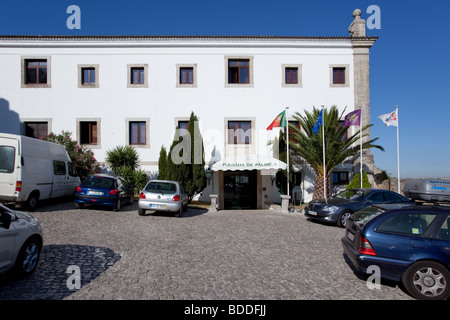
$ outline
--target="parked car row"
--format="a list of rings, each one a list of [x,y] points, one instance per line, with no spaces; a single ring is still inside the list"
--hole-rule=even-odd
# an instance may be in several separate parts
[[[105,174],[97,174],[87,177],[75,190],[75,208],[82,208],[86,205],[94,205],[110,207],[115,211],[119,211],[122,205],[126,203],[131,204],[134,202],[134,192],[132,188],[125,186],[122,177]],[[179,217],[187,207],[188,203],[188,198],[181,184],[175,181],[157,180],[151,180],[145,186],[139,196],[139,207],[138,211],[139,215],[144,215],[147,210],[155,211],[172,212]]]
[[[360,273],[365,274],[375,266],[379,268],[381,278],[392,280],[401,283],[407,292],[413,297],[419,299],[448,299],[450,295],[450,206],[420,205],[397,193],[385,190],[369,189],[349,189],[328,200],[319,200],[311,201],[305,208],[305,215],[312,220],[316,220],[335,224],[345,228],[345,234],[341,240],[344,254],[350,262]]]

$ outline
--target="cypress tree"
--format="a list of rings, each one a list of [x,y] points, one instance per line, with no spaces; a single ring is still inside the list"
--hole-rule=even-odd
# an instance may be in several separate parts
[[[168,163],[167,152],[164,146],[162,146],[161,149],[159,158],[158,163],[158,179],[161,180],[167,180],[168,178]]]

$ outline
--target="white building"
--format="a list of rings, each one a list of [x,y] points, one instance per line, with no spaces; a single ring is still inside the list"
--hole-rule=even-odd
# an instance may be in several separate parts
[[[355,13],[350,36],[334,37],[231,36],[0,36],[0,132],[38,136],[52,132],[71,131],[73,138],[92,148],[98,161],[103,162],[107,151],[119,145],[132,145],[139,150],[142,168],[150,172],[156,172],[161,145],[170,148],[176,126],[188,120],[192,111],[198,116],[205,145],[205,159],[208,167],[219,161],[229,161],[231,155],[271,156],[272,152],[267,142],[278,135],[279,130],[266,131],[267,127],[279,113],[289,106],[289,114],[318,107],[335,105],[349,112],[362,106],[365,123],[370,122],[368,70],[369,49],[377,37],[366,37],[359,15]],[[246,195],[240,190],[242,198],[248,195],[252,202],[237,204],[242,207],[264,208],[266,202],[280,202],[280,196],[269,175],[260,170],[238,171],[214,171],[214,192],[218,194],[219,208],[229,208],[231,204],[227,203],[239,191],[227,189],[226,184],[233,180],[249,191]],[[297,167],[306,202],[311,198],[314,177],[306,166]],[[229,139],[227,131],[235,126],[244,129],[251,129],[246,136]],[[208,199],[212,189],[209,184],[201,199]],[[351,166],[342,171],[352,172]]]

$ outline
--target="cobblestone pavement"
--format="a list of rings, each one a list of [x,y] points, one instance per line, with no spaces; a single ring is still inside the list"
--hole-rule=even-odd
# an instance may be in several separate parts
[[[9,274],[0,276],[0,299],[150,299],[154,300],[215,299],[275,300],[370,299],[412,299],[393,283],[382,283],[381,289],[369,290],[364,278],[356,276],[344,258],[340,241],[345,229],[309,221],[302,213],[281,213],[273,211],[221,211],[213,213],[203,209],[190,208],[180,219],[167,214],[137,215],[137,202],[130,206],[124,206],[119,213],[100,208],[75,209],[71,201],[40,205],[32,214],[39,219],[44,231],[45,243],[38,268],[32,276],[22,280],[13,279]],[[79,267],[80,288],[74,287],[73,272],[70,266]]]

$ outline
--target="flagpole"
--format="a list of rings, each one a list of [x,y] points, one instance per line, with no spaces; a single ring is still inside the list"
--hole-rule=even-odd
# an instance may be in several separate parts
[[[363,158],[362,149],[362,114],[362,109],[360,115],[361,115],[360,122],[360,184],[361,190],[363,187],[363,175],[362,162]]]
[[[327,204],[326,189],[326,165],[325,158],[326,160],[325,153],[325,135],[324,118],[325,116],[323,110],[322,113],[322,124],[323,148],[323,176],[324,194],[324,198]],[[324,108],[324,106],[322,106],[322,111]]]
[[[285,113],[286,121],[286,135],[287,153],[287,195],[290,196],[289,189],[289,142],[288,125],[288,111],[289,107],[285,107],[286,111]]]
[[[400,193],[400,168],[399,151],[399,123],[398,106],[394,107],[396,108],[397,124],[397,156],[398,174],[398,193]]]

